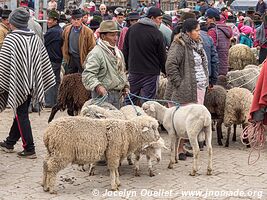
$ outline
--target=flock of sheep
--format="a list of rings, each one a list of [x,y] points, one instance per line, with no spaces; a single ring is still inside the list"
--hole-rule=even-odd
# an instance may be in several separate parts
[[[206,94],[204,105],[190,104],[185,106],[168,108],[154,101],[147,101],[141,107],[129,105],[123,107],[119,110],[110,104],[105,102],[96,106],[90,98],[90,92],[86,91],[82,84],[80,74],[65,75],[59,90],[57,105],[53,108],[49,119],[50,123],[44,134],[44,143],[47,149],[47,154],[43,166],[43,189],[51,193],[55,193],[56,174],[70,163],[80,165],[84,169],[89,167],[90,175],[93,175],[96,162],[103,159],[107,161],[107,166],[110,171],[111,185],[111,190],[117,190],[120,185],[118,169],[123,159],[127,158],[129,164],[134,163],[135,176],[140,176],[139,160],[142,154],[147,158],[149,176],[154,176],[152,160],[161,161],[161,148],[168,149],[158,131],[159,124],[163,125],[167,131],[171,140],[170,157],[168,168],[172,169],[177,160],[177,149],[181,138],[189,139],[193,152],[193,167],[190,175],[196,175],[200,151],[198,142],[205,141],[208,153],[207,175],[212,175],[212,126],[216,121],[217,143],[222,146],[222,123],[228,128],[225,146],[229,146],[229,139],[232,127],[234,124],[234,133],[233,140],[236,140],[236,125],[241,124],[244,128],[248,123],[247,118],[252,101],[254,88],[261,68],[255,65],[256,59],[252,51],[245,46],[240,44],[231,47],[229,57],[232,70],[225,76],[219,76],[218,84]],[[166,85],[167,80],[161,76],[157,98],[162,99]],[[65,117],[52,121],[57,111],[67,109],[69,115],[80,115],[73,117]],[[75,84],[76,90],[72,90]],[[131,161],[134,154],[134,162]]]

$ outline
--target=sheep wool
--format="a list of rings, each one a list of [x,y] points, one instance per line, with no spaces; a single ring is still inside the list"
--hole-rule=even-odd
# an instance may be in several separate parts
[[[252,103],[253,96],[251,92],[247,89],[243,88],[232,88],[234,89],[230,89],[227,93],[225,106],[224,117],[224,124],[227,128],[234,124],[244,124],[248,123],[248,118],[250,107]]]
[[[64,111],[66,108],[68,113],[71,116],[78,115],[84,103],[91,98],[91,92],[86,90],[82,82],[82,78],[80,73],[73,73],[75,74],[71,74],[65,75],[59,87],[57,100],[57,104],[52,108],[51,113],[49,117],[48,122],[52,121],[56,113],[60,110]],[[75,85],[75,90],[74,88]]]
[[[160,137],[158,130],[158,124],[156,120],[148,116],[142,116],[129,120],[105,119],[92,119],[85,117],[77,116],[75,117],[68,117],[57,119],[49,125],[44,134],[44,143],[47,150],[47,155],[44,161],[43,168],[43,184],[44,191],[48,191],[51,193],[55,193],[54,187],[57,173],[66,167],[69,163],[76,164],[90,164],[99,160],[104,153],[106,157],[111,176],[111,190],[117,190],[120,183],[118,169],[121,159],[125,158],[129,152],[132,153],[138,148],[147,144],[157,141]]]
[[[244,69],[245,66],[251,64],[257,64],[257,61],[255,56],[252,50],[247,46],[243,44],[236,44],[229,49],[229,59],[230,69],[228,70],[240,70]]]

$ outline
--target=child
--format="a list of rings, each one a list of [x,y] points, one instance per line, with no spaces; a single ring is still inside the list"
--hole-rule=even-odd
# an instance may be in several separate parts
[[[250,36],[253,30],[253,28],[249,26],[245,26],[247,25],[243,26],[240,29],[241,33],[240,35],[239,42],[240,44],[244,44],[251,48],[253,46],[253,42]]]

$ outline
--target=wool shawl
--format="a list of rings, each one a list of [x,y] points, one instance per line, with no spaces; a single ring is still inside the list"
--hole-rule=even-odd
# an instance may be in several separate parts
[[[28,96],[31,96],[33,103],[40,103],[44,101],[44,92],[55,85],[55,78],[47,52],[40,38],[32,31],[14,30],[6,37],[0,52],[0,111],[3,111],[7,105],[11,107],[16,115],[16,109],[27,100]]]

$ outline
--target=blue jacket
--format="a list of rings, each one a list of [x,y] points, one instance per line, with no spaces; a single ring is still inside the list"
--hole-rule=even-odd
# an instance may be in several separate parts
[[[63,32],[62,28],[58,25],[57,25],[48,29],[48,30],[44,36],[44,44],[48,53],[49,57],[51,62],[57,63],[61,63],[63,58],[63,56],[61,48],[63,44],[62,33]]]
[[[216,84],[218,76],[218,62],[219,64],[218,54],[215,47],[212,39],[205,31],[201,30],[200,33],[201,37],[203,41],[204,50],[205,50],[207,56],[208,62],[209,80],[209,84],[214,85]]]
[[[252,40],[248,35],[240,34],[239,43],[242,44],[246,45],[251,48],[253,47],[253,41]]]

